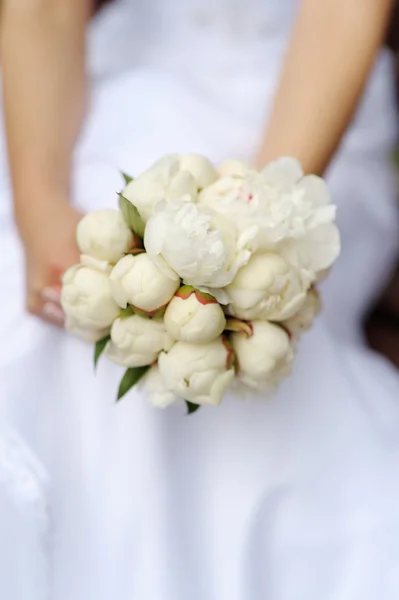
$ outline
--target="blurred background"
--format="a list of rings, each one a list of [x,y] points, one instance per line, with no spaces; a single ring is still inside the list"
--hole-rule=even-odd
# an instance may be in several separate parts
[[[375,350],[385,355],[399,368],[399,257],[396,271],[382,296],[368,317],[364,325],[367,338],[370,346]],[[399,124],[399,3],[396,3],[387,40],[387,44],[396,56],[396,82],[398,114],[398,126]],[[399,151],[397,156],[392,158],[395,160],[398,171],[398,213],[399,211]]]

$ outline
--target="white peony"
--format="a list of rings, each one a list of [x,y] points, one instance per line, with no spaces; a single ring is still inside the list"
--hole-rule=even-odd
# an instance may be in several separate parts
[[[135,315],[124,318],[117,318],[114,322],[111,328],[111,341],[107,346],[105,352],[109,359],[118,364],[128,367],[137,367],[149,365],[155,362],[159,353],[163,350],[167,350],[172,346],[173,342],[167,333],[163,322],[155,319],[150,319]]]
[[[109,334],[110,329],[109,327],[101,329],[84,328],[80,326],[76,323],[72,317],[67,315],[65,318],[65,322],[64,325],[65,329],[77,337],[89,343],[95,343],[103,338]]]
[[[168,353],[161,352],[158,361],[160,374],[168,390],[178,397],[196,404],[205,404],[216,405],[220,403],[224,395],[234,379],[235,373],[231,365],[232,359],[232,352],[225,344],[221,337],[209,343],[198,345],[180,341],[176,343]]]
[[[165,408],[176,403],[182,402],[182,399],[177,397],[170,391],[166,387],[159,370],[159,366],[153,366],[145,376],[143,380],[144,388],[146,392],[148,400],[152,405],[158,408]]]
[[[238,376],[241,382],[256,390],[265,389],[275,386],[284,377],[289,375],[293,358],[293,350],[289,336],[284,329],[276,325],[263,321],[254,321],[252,325],[253,335],[249,337],[242,333],[232,333],[231,338],[232,345],[236,355],[238,367]]]
[[[238,246],[247,248],[252,251],[277,249],[294,265],[316,275],[320,271],[329,267],[336,259],[340,250],[339,232],[334,223],[336,209],[330,202],[328,191],[324,180],[312,175],[304,176],[299,163],[293,159],[283,158],[270,164],[260,172],[250,171],[242,178],[230,176],[222,178],[201,192],[199,196],[200,204],[209,206],[229,219],[238,232]]]
[[[198,189],[202,189],[214,182],[217,178],[217,174],[211,162],[206,157],[195,154],[179,155],[179,165],[181,170],[189,172],[195,179]]]
[[[111,273],[113,266],[108,260],[102,260],[98,259],[86,254],[80,254],[80,265],[93,269],[108,275]]]
[[[129,304],[148,313],[153,313],[157,311],[168,303],[180,285],[180,281],[178,277],[172,278],[166,275],[158,268],[147,254],[143,253],[135,256],[127,255],[117,263],[110,274],[110,278],[112,294],[116,302],[120,307],[125,308]]]
[[[145,233],[144,242],[147,253],[161,269],[172,277],[177,275],[183,279],[185,283],[197,288],[220,288],[230,283],[240,267],[248,261],[250,254],[247,250],[238,251],[234,230],[225,219],[208,209],[189,202],[183,202],[166,205],[148,221]],[[215,295],[214,291],[210,292]]]
[[[280,252],[292,265],[302,268],[314,274],[314,280],[320,281],[324,278],[339,255],[341,246],[340,241],[340,234],[336,225],[332,221],[315,227],[311,229],[302,237],[287,239],[280,246]]]
[[[92,269],[82,265],[75,265],[67,270],[63,277],[62,283],[61,302],[67,321],[76,328],[87,330],[101,330],[110,326],[119,313],[120,309],[112,297],[109,278],[107,274],[97,270]]]
[[[235,177],[242,178],[250,172],[254,170],[249,164],[243,161],[235,159],[228,159],[222,163],[218,166],[217,171],[219,177]]]
[[[179,156],[174,155],[163,158],[146,171],[130,182],[123,190],[122,195],[137,208],[143,221],[146,223],[150,217],[154,214],[157,206],[161,201],[174,202],[184,196],[188,196],[192,200],[196,200],[197,196],[197,183],[192,174],[185,170],[181,170]]]
[[[102,261],[108,261],[115,264],[134,244],[134,236],[126,224],[120,211],[111,209],[106,210],[99,210],[88,213],[82,218],[77,227],[77,242],[81,253]]]
[[[310,282],[306,274],[301,275],[297,270],[290,266],[285,259],[274,253],[259,253],[253,255],[247,264],[240,269],[232,283],[225,290],[231,301],[227,309],[228,313],[240,319],[249,320],[262,320],[281,321],[287,319],[297,312],[305,301],[306,295]]]
[[[199,344],[204,343],[208,343],[220,336],[224,329],[226,324],[226,320],[222,309],[218,302],[213,297],[198,291],[189,286],[183,286],[176,294],[167,307],[165,312],[164,319],[166,329],[173,339]]]
[[[304,303],[297,312],[283,323],[284,327],[294,336],[298,336],[303,332],[311,328],[314,321],[321,309],[321,303],[319,295],[316,289],[311,288],[308,292]]]

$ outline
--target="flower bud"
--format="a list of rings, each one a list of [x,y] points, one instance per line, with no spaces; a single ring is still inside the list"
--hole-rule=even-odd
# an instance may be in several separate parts
[[[97,329],[83,328],[77,325],[75,321],[70,316],[66,316],[64,326],[64,328],[75,336],[81,339],[86,342],[91,343],[95,343],[103,338],[108,335],[110,330],[109,327],[102,329]]]
[[[189,172],[195,179],[197,186],[200,190],[213,183],[217,178],[217,174],[211,162],[204,156],[193,154],[189,154],[185,155],[180,155],[180,167],[181,169]]]
[[[234,379],[235,374],[231,364],[231,349],[224,343],[224,339],[220,337],[210,343],[198,345],[182,341],[178,341],[168,353],[162,352],[159,356],[158,362],[160,374],[168,390],[175,395],[194,404],[205,404],[216,405],[220,403],[224,395]]]
[[[241,319],[248,320],[263,320],[280,321],[288,318],[297,312],[305,300],[309,280],[301,278],[297,270],[292,267],[279,255],[272,253],[261,253],[253,255],[247,264],[240,269],[232,283],[226,287],[226,292],[232,301],[228,307],[228,313]]]
[[[173,342],[169,337],[162,321],[151,320],[134,315],[126,318],[117,318],[114,322],[111,329],[111,341],[108,345],[105,352],[108,357],[113,361],[126,367],[138,367],[153,364],[156,360],[159,353],[163,350],[168,350],[171,346]]]
[[[115,263],[134,245],[134,236],[126,224],[120,211],[109,209],[90,212],[82,218],[77,227],[77,242],[82,254],[84,254],[99,260]]]
[[[231,340],[238,364],[238,377],[247,386],[254,389],[261,389],[275,386],[281,379],[289,374],[293,357],[293,351],[289,336],[284,329],[276,325],[262,321],[252,321],[253,336],[248,336],[243,333],[235,333],[231,334]]]
[[[87,267],[82,265],[75,265],[67,270],[63,277],[61,297],[61,304],[67,319],[71,320],[77,328],[92,330],[100,330],[109,327],[118,315],[120,311],[112,296],[109,278],[107,274]]]
[[[164,317],[165,327],[173,339],[199,344],[210,342],[220,336],[224,329],[226,320],[222,309],[213,296],[199,291],[189,286],[183,286],[176,294],[167,307]]]
[[[321,309],[321,303],[319,295],[315,288],[311,288],[308,292],[304,303],[298,311],[291,317],[287,320],[283,322],[284,327],[294,336],[298,336],[303,332],[310,329],[316,317],[319,313]]]
[[[156,312],[167,304],[173,296],[180,284],[180,280],[177,278],[173,279],[162,273],[145,252],[136,256],[128,255],[119,261],[112,271],[110,276],[111,288],[114,299],[121,308],[125,308],[129,304],[148,313],[152,313]]]
[[[156,163],[146,171],[130,182],[125,188],[122,193],[124,197],[129,201],[138,209],[141,219],[146,223],[151,216],[155,214],[157,206],[164,201],[172,203],[184,196],[188,196],[194,201],[197,197],[197,184],[193,176],[187,170],[181,171],[179,157],[175,155],[165,157]]]
[[[153,366],[145,376],[143,381],[148,400],[153,406],[160,408],[165,408],[171,405],[183,401],[167,389],[161,376],[158,366]]]

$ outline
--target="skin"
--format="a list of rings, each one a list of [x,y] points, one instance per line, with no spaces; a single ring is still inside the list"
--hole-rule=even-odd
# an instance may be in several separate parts
[[[78,260],[75,231],[80,215],[69,205],[71,161],[74,145],[84,117],[86,86],[84,58],[84,32],[92,7],[89,0],[3,0],[0,40],[4,83],[4,98],[9,155],[14,194],[15,218],[25,250],[27,279],[27,306],[29,311],[58,324],[62,324],[62,312],[58,304],[60,280],[63,271]],[[338,146],[357,104],[377,52],[385,33],[393,0],[303,0],[289,45],[271,116],[256,161],[259,167],[280,155],[292,155],[300,160],[306,172],[323,173]]]
[[[288,48],[268,127],[257,160],[258,165],[263,165],[275,158],[283,155],[294,156],[300,160],[305,172],[320,174],[324,172],[337,148],[353,114],[378,51],[384,39],[393,5],[392,0],[303,0],[297,18]]]
[[[26,302],[29,311],[57,323],[62,324],[62,313],[59,303],[60,278],[65,269],[78,261],[79,255],[75,239],[76,226],[80,216],[69,203],[71,162],[74,145],[84,119],[86,90],[84,33],[91,10],[91,2],[84,0],[3,0],[1,17],[0,50],[2,60],[4,104],[9,158],[14,195],[15,220],[25,249],[27,285]]]

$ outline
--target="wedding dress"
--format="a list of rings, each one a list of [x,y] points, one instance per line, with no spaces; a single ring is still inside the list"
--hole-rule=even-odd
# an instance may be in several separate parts
[[[361,320],[385,279],[397,252],[396,183],[390,162],[396,126],[390,56],[383,52],[378,60],[355,119],[328,174],[333,199],[338,205],[343,244],[342,256],[323,287],[324,309],[313,330],[302,338],[292,375],[271,400],[250,402],[229,398],[217,409],[205,408],[187,418],[179,406],[164,411],[151,407],[137,390],[115,405],[114,398],[121,372],[118,367],[103,360],[94,374],[91,347],[23,313],[23,259],[12,218],[11,197],[2,134],[0,174],[0,409],[0,590],[5,600],[398,600],[399,583],[399,377],[391,365],[365,348],[361,333]],[[124,1],[109,7],[93,25],[90,39],[93,92],[92,108],[74,160],[74,202],[84,210],[113,205],[121,183],[119,169],[135,175],[165,152],[201,152],[216,161],[233,156],[250,158],[255,152],[273,94],[297,4],[295,0],[183,0]]]

